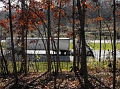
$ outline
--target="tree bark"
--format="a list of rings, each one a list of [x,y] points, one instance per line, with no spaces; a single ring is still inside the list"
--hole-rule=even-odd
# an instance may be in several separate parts
[[[116,13],[115,15],[116,7],[115,0],[113,0],[114,7],[113,11],[114,25],[114,55],[113,53],[114,57],[113,68],[113,89],[116,89]]]
[[[76,46],[75,41],[75,37],[76,39],[75,34],[75,30],[74,32],[75,24],[75,17],[74,19],[75,11],[75,0],[73,0],[73,16],[72,14],[73,18],[72,16],[73,20],[73,27],[72,25],[73,33],[73,50],[74,54],[72,55],[74,55],[73,64],[73,71],[76,72],[76,49],[75,44]]]
[[[57,45],[57,72],[58,72],[60,68],[60,64],[59,51],[59,39],[60,35],[59,37],[60,33],[60,26],[61,14],[61,0],[60,2],[59,11],[60,9],[59,13],[58,26],[58,36],[57,40],[58,38]]]
[[[50,43],[51,31],[51,27],[50,14],[50,0],[46,1],[48,2],[48,30],[47,35],[48,33],[47,46],[47,56],[48,68],[48,72],[52,71],[51,70],[51,62],[50,49]]]
[[[24,45],[25,41],[25,33],[26,27],[25,29],[25,24],[22,26],[22,34],[21,35],[22,39],[21,37],[22,41],[21,49],[22,53],[22,59],[20,72],[26,73],[24,74],[27,75],[27,60],[26,55],[27,55],[25,51],[25,43]],[[27,21],[24,20],[25,12],[25,1],[23,0],[21,1],[22,9],[22,19],[25,23]]]
[[[84,81],[85,83],[85,87],[84,85],[85,89],[89,89],[88,78],[87,66],[86,57],[86,49],[85,44],[86,46],[85,37],[85,33],[84,29],[85,21],[85,4],[86,0],[82,0],[81,2],[83,3],[80,3],[80,0],[77,0],[78,13],[79,13],[80,27],[82,29],[79,30],[81,34],[79,35],[81,35],[80,38],[81,36],[82,46],[81,59],[81,71],[83,74]],[[81,6],[81,4],[82,4],[82,5]]]
[[[99,57],[99,63],[101,60],[101,34],[102,30],[101,25],[101,21],[100,19],[99,26],[99,32],[100,40],[100,44]],[[100,18],[101,16],[101,14],[99,9],[101,8],[98,8],[98,14]],[[97,0],[96,3],[97,7],[99,4],[99,2]]]
[[[11,9],[11,4],[10,0],[9,1],[9,12],[10,26],[10,31],[11,39],[12,53],[13,67],[14,72],[15,82],[17,85],[18,81],[17,70],[16,65],[15,56],[14,53],[15,55],[14,48],[13,35],[13,33],[12,26],[13,28],[12,23]]]

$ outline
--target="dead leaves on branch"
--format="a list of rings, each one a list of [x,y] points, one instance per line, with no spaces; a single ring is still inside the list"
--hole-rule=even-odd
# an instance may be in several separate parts
[[[16,12],[13,16],[12,14],[12,17],[13,29],[17,29],[17,30],[21,29],[22,26],[26,27],[24,28],[30,30],[35,30],[34,25],[38,25],[43,23],[40,18],[42,18],[45,23],[46,21],[46,19],[44,14],[40,9],[41,3],[39,2],[37,2],[33,0],[32,2],[31,0],[30,7],[28,7],[32,9],[25,8],[25,10],[23,11],[21,10],[19,5],[13,6],[15,7],[10,9],[14,10],[15,8]],[[0,25],[6,29],[9,29],[9,18],[8,20],[4,20],[0,21]],[[35,11],[32,11],[33,10]]]
[[[103,19],[103,17],[99,16],[97,18],[98,21],[102,21]]]
[[[105,19],[101,16],[97,16],[99,17],[88,19],[86,20],[86,24],[88,24],[92,22],[96,22],[103,21]]]
[[[59,14],[60,10],[56,8],[55,10],[54,8],[54,15],[53,15],[55,19],[58,19],[59,18]],[[67,15],[65,10],[61,10],[61,14],[60,12],[62,18],[65,18],[66,16]]]
[[[0,25],[5,29],[3,30],[7,30],[8,32],[9,28],[9,22],[8,24],[9,20],[10,19],[5,19],[7,20],[0,20]]]
[[[25,25],[25,27],[29,30],[36,30],[36,27],[33,26],[37,26],[47,22],[44,12],[45,11],[48,9],[48,3],[47,1],[49,0],[41,0],[41,2],[38,2],[34,0],[31,0],[31,1],[28,7],[30,8],[26,8],[25,11],[27,13],[22,12],[22,10],[21,10],[19,5],[14,6],[12,9],[16,10],[16,15],[15,13],[12,17],[13,23],[14,24],[13,28],[19,30],[17,29],[21,29],[21,26]],[[60,13],[61,18],[63,18],[67,19],[69,23],[73,23],[73,20],[69,18],[72,18],[73,16],[73,15],[71,12],[70,14],[66,12],[66,11],[63,7],[63,6],[68,5],[72,2],[69,2],[72,0],[56,0],[54,1],[50,1],[49,4],[50,4],[51,12],[53,12],[53,19],[55,22],[58,21],[59,15]],[[86,9],[92,11],[98,11],[99,7],[98,5],[96,6],[93,5],[93,2],[88,3],[84,2],[81,2],[86,5]],[[104,19],[103,17],[99,16],[95,18],[87,18],[86,20],[86,24],[88,24],[92,22],[96,22],[103,21]],[[5,22],[5,21],[1,22],[0,21],[1,26],[7,28],[5,29],[9,29],[9,25],[8,22],[10,21]],[[80,24],[78,20],[76,18],[75,23],[76,24]],[[75,7],[75,11],[77,14],[78,9],[79,8]],[[72,6],[69,6],[69,9],[72,10]],[[25,14],[24,17],[21,17],[21,15],[22,15]],[[61,3],[61,7],[63,8],[60,8],[60,1]],[[119,16],[119,12],[115,12],[118,14]],[[84,1],[86,0],[82,0]],[[42,17],[42,21],[41,19]]]
[[[86,4],[86,8],[91,12],[93,12],[94,10],[94,12],[98,11],[99,7],[99,5],[94,6],[93,4],[95,3],[91,2]]]
[[[55,0],[55,2],[59,3],[60,1],[63,5],[67,4],[70,4],[71,0]]]

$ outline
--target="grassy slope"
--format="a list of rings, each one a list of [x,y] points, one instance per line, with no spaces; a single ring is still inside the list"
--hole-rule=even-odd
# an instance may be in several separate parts
[[[101,49],[104,50],[109,50],[107,49],[112,50],[112,47],[110,43],[106,43],[108,44],[101,44]],[[89,46],[93,48],[95,50],[99,50],[100,48],[100,44],[98,43],[93,44],[95,43],[89,43]],[[120,44],[116,44],[116,49],[119,50],[120,50]]]
[[[109,50],[107,49],[112,50],[112,47],[110,43],[106,43],[108,44],[101,44],[101,49],[104,50]],[[98,43],[93,44],[95,43],[89,43],[88,45],[95,50],[99,50],[100,48],[100,44]],[[120,50],[120,44],[118,44],[120,43],[116,44],[116,49],[119,50]],[[70,44],[70,49],[74,48],[73,47],[73,44],[71,42]]]

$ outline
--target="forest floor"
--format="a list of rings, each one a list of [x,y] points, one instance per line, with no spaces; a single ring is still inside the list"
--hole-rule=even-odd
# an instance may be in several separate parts
[[[26,76],[19,75],[19,80],[18,84],[14,84],[14,79],[12,75],[12,77],[10,76],[5,77],[1,77],[0,82],[1,86],[0,84],[0,89],[85,89],[84,86],[84,81],[83,76],[80,75],[79,72],[76,72],[76,76],[74,72],[64,71],[63,72],[59,72],[57,76],[53,72],[49,73],[48,72],[42,73],[44,72],[38,72],[30,73]],[[106,69],[89,69],[88,72],[89,88],[90,89],[112,89],[113,87],[113,74],[112,70]],[[116,88],[114,89],[120,89],[120,70],[116,70]]]

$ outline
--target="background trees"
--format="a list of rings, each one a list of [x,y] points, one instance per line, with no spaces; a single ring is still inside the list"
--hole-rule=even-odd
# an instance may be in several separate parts
[[[28,1],[26,0],[23,0],[19,1],[11,1],[11,7],[10,5],[10,1],[8,4],[6,1],[2,2],[6,5],[3,8],[4,12],[5,10],[6,16],[4,20],[3,17],[0,21],[1,26],[4,31],[5,36],[7,37],[11,36],[11,39],[13,39],[13,37],[17,37],[16,44],[18,48],[19,46],[20,50],[19,51],[17,47],[14,53],[14,44],[13,40],[11,40],[11,42],[13,58],[14,68],[13,68],[16,75],[15,75],[17,80],[17,76],[16,61],[14,55],[16,51],[22,52],[21,63],[21,68],[19,71],[27,75],[28,72],[27,67],[27,37],[30,37],[32,33],[32,37],[36,37],[47,38],[45,46],[47,53],[47,64],[48,62],[47,68],[50,73],[52,71],[51,67],[52,63],[51,64],[50,45],[50,41],[52,41],[54,45],[54,38],[58,37],[56,38],[58,39],[57,43],[57,46],[55,50],[57,52],[57,56],[56,58],[57,62],[54,67],[56,72],[59,72],[61,65],[60,67],[59,52],[59,38],[62,37],[68,37],[73,39],[74,59],[73,65],[74,69],[74,72],[76,72],[76,59],[78,59],[74,56],[80,56],[80,55],[76,53],[76,49],[75,38],[79,39],[79,48],[80,48],[82,44],[82,48],[81,53],[82,51],[81,57],[79,57],[79,60],[81,59],[81,66],[79,64],[80,60],[77,65],[79,68],[81,67],[81,70],[84,75],[83,75],[85,83],[86,89],[88,88],[88,79],[86,55],[86,49],[85,47],[86,43],[86,39],[90,40],[91,38],[92,40],[99,39],[100,41],[100,45],[102,39],[109,39],[111,40],[112,50],[116,51],[115,50],[115,47],[116,43],[113,44],[113,39],[115,43],[116,38],[116,34],[117,34],[117,38],[119,39],[119,3],[113,3],[116,4],[116,11],[114,11],[114,14],[117,19],[113,18],[113,7],[115,8],[111,0],[103,2],[99,2],[98,0],[91,0],[93,1],[87,0],[76,0],[78,1],[72,0],[43,0],[39,1],[33,0]],[[8,72],[6,61],[3,56],[1,60],[2,64],[4,62],[6,69],[5,71]],[[99,57],[101,61],[101,53]],[[115,21],[117,21],[117,26],[115,23]],[[100,54],[101,52],[101,45],[100,47]],[[86,33],[90,31],[90,34]],[[115,67],[116,63],[115,65],[114,63],[114,69]],[[107,35],[104,33],[107,32]],[[114,27],[115,25],[118,27]],[[116,33],[116,29],[117,29],[117,33]],[[9,10],[9,15],[8,13]],[[38,41],[33,41],[36,42]],[[2,51],[2,46],[1,49]]]

